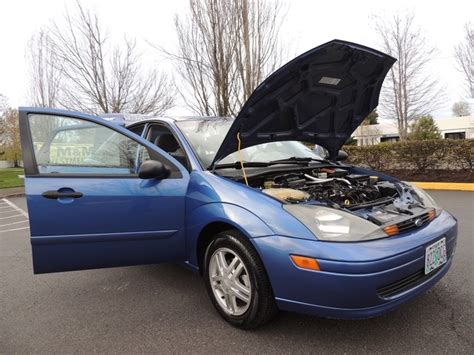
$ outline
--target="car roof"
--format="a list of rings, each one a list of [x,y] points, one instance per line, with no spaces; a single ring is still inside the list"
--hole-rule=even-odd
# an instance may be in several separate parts
[[[110,114],[104,114],[100,116],[102,118],[110,122],[118,124],[126,127],[131,126],[135,124],[151,122],[164,122],[191,121],[196,121],[203,120],[201,121],[214,120],[221,120],[226,118],[215,116],[153,116],[137,114],[115,113]]]

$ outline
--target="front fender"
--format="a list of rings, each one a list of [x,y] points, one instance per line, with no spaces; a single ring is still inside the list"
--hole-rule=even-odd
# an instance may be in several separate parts
[[[211,223],[217,222],[226,223],[236,228],[249,238],[259,237],[273,235],[273,230],[257,216],[244,208],[230,203],[217,202],[202,205],[192,211],[186,218],[186,253],[190,264],[197,265],[197,254],[196,256],[198,238],[203,229]]]

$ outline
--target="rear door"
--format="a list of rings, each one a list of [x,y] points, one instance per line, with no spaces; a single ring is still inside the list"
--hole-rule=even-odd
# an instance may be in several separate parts
[[[30,222],[34,272],[41,273],[176,261],[184,260],[184,201],[190,174],[171,157],[144,139],[125,129],[94,116],[51,109],[20,108],[20,126],[25,172],[25,184]],[[144,180],[137,177],[141,162],[147,159],[160,160],[169,171],[168,178]]]

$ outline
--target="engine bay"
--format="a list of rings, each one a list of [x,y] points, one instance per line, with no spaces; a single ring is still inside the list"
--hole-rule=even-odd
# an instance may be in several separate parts
[[[397,223],[401,220],[428,212],[422,200],[410,186],[402,182],[393,182],[381,180],[376,176],[352,173],[350,168],[334,167],[330,166],[295,172],[280,173],[271,173],[248,179],[250,185],[260,189],[264,193],[285,203],[296,204],[315,204],[343,210],[355,214],[378,225],[383,225],[391,223]]]

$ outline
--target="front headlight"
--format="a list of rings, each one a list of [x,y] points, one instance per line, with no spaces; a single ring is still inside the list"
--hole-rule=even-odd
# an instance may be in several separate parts
[[[439,216],[442,211],[442,209],[428,193],[422,189],[418,187],[413,184],[405,182],[405,184],[409,185],[413,190],[418,197],[420,202],[422,203],[424,207],[428,208],[432,208],[435,210],[436,216]]]
[[[346,212],[330,208],[312,205],[303,205],[289,204],[282,207],[305,225],[309,229],[313,232],[318,239],[322,240],[342,242],[349,242],[369,240],[384,238],[388,236],[381,228],[370,222]]]

